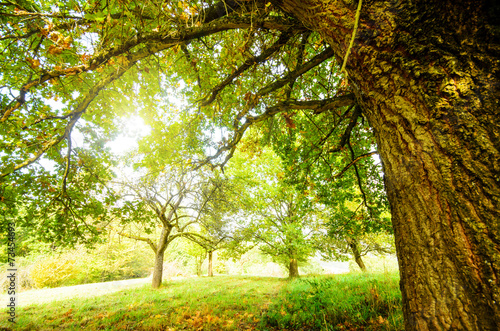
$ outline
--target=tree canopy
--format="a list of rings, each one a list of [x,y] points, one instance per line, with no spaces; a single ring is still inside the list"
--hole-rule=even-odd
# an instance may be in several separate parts
[[[41,208],[52,213],[58,208],[73,216],[74,224],[81,224],[88,210],[94,210],[94,219],[107,208],[98,201],[81,206],[82,192],[104,194],[104,182],[109,181],[113,157],[105,143],[117,135],[120,116],[135,114],[142,116],[152,132],[140,142],[140,157],[136,164],[161,169],[162,165],[171,162],[188,162],[195,166],[207,164],[224,166],[250,126],[260,128],[260,143],[273,143],[280,154],[291,162],[302,162],[302,176],[307,177],[312,167],[321,164],[325,167],[322,180],[333,180],[353,165],[376,153],[369,128],[360,121],[362,114],[354,105],[354,99],[340,73],[331,49],[320,37],[270,3],[228,1],[215,3],[210,2],[144,3],[142,7],[133,2],[74,2],[62,3],[48,1],[36,4],[8,3],[2,16],[2,115],[1,172],[3,189],[15,186],[19,192],[32,192],[33,198],[45,200],[51,208]],[[40,191],[35,194],[30,185],[34,177]],[[344,161],[332,167],[332,156]],[[42,166],[51,160],[52,169]],[[348,142],[359,147],[347,149]],[[82,133],[83,141],[73,136]],[[95,228],[87,224],[90,234]]]
[[[164,148],[180,148],[160,141],[174,136],[198,133],[206,138],[205,142],[217,151],[206,160],[204,155],[198,155],[199,161],[225,162],[222,156],[231,155],[246,129],[252,124],[267,122],[272,127],[280,123],[289,128],[296,126],[292,117],[297,112],[307,112],[311,116],[354,103],[352,96],[342,91],[332,95],[341,80],[336,63],[331,61],[332,52],[320,37],[269,4],[239,2],[213,3],[180,2],[161,5],[147,3],[140,9],[134,2],[54,3],[50,1],[35,5],[11,4],[5,7],[2,17],[2,142],[2,177],[10,176],[11,180],[24,168],[34,164],[43,157],[58,162],[59,191],[63,191],[69,175],[78,171],[84,161],[78,162],[78,152],[71,143],[71,135],[75,127],[89,140],[83,147],[92,157],[104,159],[91,144],[103,145],[103,140],[112,138],[117,126],[114,118],[123,114],[137,112],[144,116],[155,132],[155,139],[144,144],[149,156],[167,155]],[[351,110],[335,115],[341,130],[351,121],[350,131],[360,113]],[[175,129],[180,116],[191,121],[190,131]],[[185,99],[189,105],[181,111],[176,110],[171,98]],[[220,139],[208,139],[215,126],[223,130]],[[188,138],[176,143],[190,144]],[[278,113],[285,114],[270,121]],[[345,145],[346,136],[340,146]]]

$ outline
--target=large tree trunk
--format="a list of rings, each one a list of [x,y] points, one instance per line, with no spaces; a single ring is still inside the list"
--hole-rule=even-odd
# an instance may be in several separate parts
[[[363,3],[358,31],[346,66],[350,81],[365,116],[373,127],[384,168],[386,188],[390,203],[401,277],[405,326],[407,330],[500,330],[500,81],[500,66],[499,9],[495,1],[368,1]],[[293,14],[307,26],[321,33],[335,51],[340,64],[346,53],[353,28],[357,2],[325,0],[281,0],[281,8]]]
[[[348,239],[348,244],[353,254],[355,261],[359,267],[362,271],[362,272],[366,272],[368,270],[367,269],[362,259],[361,253],[359,249],[358,243],[356,240],[352,239]]]
[[[293,258],[290,259],[289,268],[289,278],[294,278],[299,277],[298,264],[298,263],[297,259]]]

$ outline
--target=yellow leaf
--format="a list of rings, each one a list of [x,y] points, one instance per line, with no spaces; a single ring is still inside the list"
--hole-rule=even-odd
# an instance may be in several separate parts
[[[40,65],[40,61],[38,59],[34,59],[28,58],[26,59],[29,63],[31,68],[35,69],[39,67]]]

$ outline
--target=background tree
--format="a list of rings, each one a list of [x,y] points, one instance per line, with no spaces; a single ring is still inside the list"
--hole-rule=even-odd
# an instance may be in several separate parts
[[[272,1],[238,2],[229,0],[221,3],[191,1],[158,5],[151,3],[138,10],[134,3],[115,1],[88,3],[74,1],[67,4],[45,1],[32,4],[8,3],[2,11],[1,52],[1,85],[2,185],[13,185],[21,169],[36,171],[35,163],[44,155],[61,164],[74,164],[71,152],[58,158],[57,148],[70,149],[72,131],[82,119],[93,126],[91,130],[102,137],[115,129],[111,118],[138,105],[139,112],[160,114],[162,91],[177,84],[193,106],[186,110],[202,141],[217,150],[208,160],[200,156],[199,161],[225,164],[249,126],[285,125],[284,130],[294,130],[293,112],[299,110],[314,114],[327,112],[340,122],[350,123],[358,108],[373,129],[384,170],[400,266],[406,329],[439,329],[496,330],[500,323],[500,312],[497,307],[500,288],[498,277],[500,265],[498,224],[500,199],[499,164],[498,84],[499,6],[490,0],[476,1],[359,2],[278,0]],[[346,94],[334,94],[341,86],[342,73],[346,74],[349,87]],[[221,128],[222,144],[209,139],[214,126]],[[61,184],[68,173],[62,165],[56,175]],[[361,107],[339,112],[335,109],[355,103]],[[47,100],[57,97],[64,107],[53,107]],[[347,125],[345,133],[349,136],[358,126]],[[337,147],[347,147],[347,139],[339,139]]]
[[[344,233],[340,234],[330,232],[326,235],[318,236],[316,240],[318,243],[316,247],[321,253],[322,258],[326,260],[339,261],[346,261],[352,258],[362,272],[371,271],[367,267],[363,259],[363,257],[369,254],[374,254],[380,256],[395,254],[394,240],[394,236],[384,233],[375,234],[373,233],[366,233],[359,235],[348,236]]]
[[[237,176],[228,177],[223,174],[213,170],[209,185],[202,187],[199,193],[202,200],[206,202],[203,209],[198,223],[200,227],[200,236],[189,235],[186,237],[204,248],[208,256],[208,275],[213,277],[213,253],[218,250],[224,249],[234,246],[230,242],[235,240],[235,229],[233,219],[244,206],[241,198],[245,185]]]
[[[284,163],[284,181],[300,190],[314,195],[324,206],[324,215],[329,219],[327,223],[328,235],[318,235],[318,249],[331,257],[344,257],[346,247],[361,269],[367,271],[361,256],[372,250],[381,247],[369,238],[375,238],[377,234],[392,234],[392,230],[387,200],[384,190],[382,176],[383,174],[372,133],[359,108],[345,109],[344,115],[353,111],[349,122],[343,122],[324,113],[312,117],[304,112],[293,113],[293,131],[291,127],[286,130],[269,130],[260,140],[271,144]],[[337,147],[339,135],[341,146]]]
[[[245,201],[240,207],[246,211],[237,220],[240,230],[238,244],[242,245],[241,241],[245,241],[259,246],[262,252],[272,257],[274,261],[284,266],[289,272],[290,278],[299,276],[298,262],[305,262],[314,254],[313,239],[322,225],[322,221],[319,217],[319,204],[315,204],[313,197],[309,196],[309,192],[300,192],[285,182],[282,162],[272,150],[259,144],[251,139],[246,139],[242,144],[244,152],[237,153],[228,166],[228,176],[237,176],[241,174],[247,177],[245,190],[240,196],[240,200]]]
[[[252,234],[252,239],[261,244],[260,247],[263,253],[272,256],[274,261],[283,265],[287,268],[290,278],[299,277],[299,272],[298,267],[300,262],[307,262],[308,258],[315,254],[313,243],[314,234],[318,231],[321,224],[321,220],[317,219],[318,213],[314,212],[314,207],[306,195],[279,187],[278,190],[270,190],[265,197],[261,197],[262,201],[257,204],[257,208],[261,210],[252,219],[248,229]]]
[[[122,183],[120,195],[122,199],[121,204],[114,209],[114,213],[119,223],[125,226],[132,223],[140,226],[145,233],[152,233],[154,227],[161,227],[160,236],[156,240],[146,236],[137,235],[122,228],[117,230],[120,235],[148,243],[155,254],[152,283],[152,288],[159,288],[162,282],[163,264],[165,251],[173,240],[180,237],[200,237],[193,225],[200,221],[200,216],[210,196],[202,197],[199,193],[206,182],[194,173],[172,167],[167,167],[164,172],[142,177],[138,183]]]

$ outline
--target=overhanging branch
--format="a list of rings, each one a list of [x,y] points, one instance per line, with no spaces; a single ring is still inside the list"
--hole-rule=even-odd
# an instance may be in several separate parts
[[[14,168],[1,174],[0,179],[35,162],[46,152],[51,148],[59,144],[62,140],[67,139],[74,126],[87,109],[89,105],[99,93],[106,86],[123,75],[129,68],[135,64],[135,60],[134,62],[129,62],[127,66],[121,67],[120,70],[115,71],[99,82],[90,90],[82,101],[71,114],[69,123],[66,126],[64,133],[48,142],[31,157],[27,159],[23,162],[13,167]]]
[[[111,227],[111,229],[118,233],[120,235],[127,238],[136,240],[143,241],[149,244],[151,248],[152,248],[154,252],[157,252],[157,248],[153,241],[150,238],[137,236],[136,235],[128,234],[122,231],[119,231]]]
[[[41,85],[53,79],[60,78],[66,76],[75,75],[94,70],[108,63],[111,58],[118,56],[126,56],[129,61],[136,61],[158,52],[186,42],[191,40],[200,38],[224,31],[228,30],[249,28],[256,25],[269,29],[286,31],[292,27],[296,27],[298,23],[290,19],[279,17],[254,17],[250,14],[238,15],[226,16],[198,27],[185,28],[184,30],[166,31],[162,31],[143,33],[134,36],[120,45],[100,53],[93,57],[86,63],[73,67],[61,70],[52,70],[26,83],[21,87],[19,96],[13,106],[2,111],[2,115],[0,122],[6,121],[14,111],[20,108],[25,102],[25,96],[31,89]],[[145,45],[145,49],[140,50],[132,55],[126,55],[134,48],[140,45]]]
[[[220,165],[222,168],[233,155],[237,145],[242,138],[245,132],[251,125],[268,119],[281,112],[291,109],[311,109],[315,111],[320,110],[323,112],[327,110],[349,105],[355,102],[353,94],[343,96],[335,97],[323,100],[311,101],[294,101],[290,100],[281,102],[273,106],[267,108],[262,114],[254,116],[248,114],[244,119],[244,123],[233,132],[233,137],[225,145],[218,149],[214,155],[207,158],[198,165],[198,168],[218,158],[225,152],[229,152],[228,155]],[[352,126],[349,130],[349,135],[356,122],[354,121],[354,113],[351,122],[354,122]],[[355,116],[356,120],[360,113]]]

